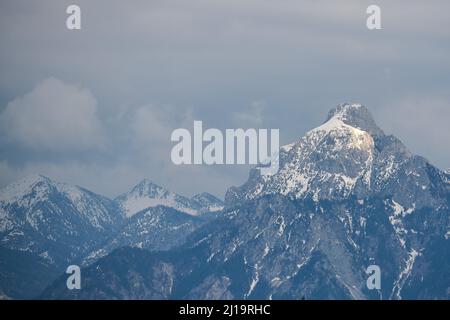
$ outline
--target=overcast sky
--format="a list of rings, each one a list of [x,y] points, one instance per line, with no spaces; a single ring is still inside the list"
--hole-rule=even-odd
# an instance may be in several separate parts
[[[370,109],[380,127],[398,137],[415,153],[424,156],[441,169],[450,167],[450,1],[348,1],[252,0],[40,1],[0,1],[0,187],[29,173],[40,173],[59,181],[80,185],[111,197],[124,192],[145,177],[172,190],[189,196],[205,190],[222,197],[229,186],[241,184],[248,177],[248,166],[173,166],[170,160],[170,134],[174,128],[192,128],[193,120],[203,120],[204,126],[218,128],[280,128],[281,144],[291,143],[324,121],[329,110],[340,102],[360,102]],[[75,3],[81,7],[82,29],[77,31],[66,30],[66,7]],[[376,3],[381,7],[382,31],[366,29],[366,7]]]

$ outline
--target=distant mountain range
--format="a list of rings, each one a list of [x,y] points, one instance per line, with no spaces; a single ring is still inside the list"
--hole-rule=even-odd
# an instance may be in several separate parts
[[[223,209],[223,202],[211,194],[206,193],[202,193],[190,198],[185,197],[169,191],[153,183],[149,180],[145,179],[138,184],[129,192],[118,196],[115,200],[120,206],[127,217],[131,217],[142,210],[150,207],[163,206],[172,208],[190,215],[196,216],[206,212],[219,211]]]
[[[63,272],[68,265],[87,263],[107,254],[114,249],[123,246],[130,246],[155,250],[167,249],[181,242],[189,232],[208,220],[208,212],[220,210],[223,205],[222,201],[209,194],[201,194],[189,199],[168,191],[145,179],[129,192],[111,200],[80,187],[55,182],[44,176],[33,175],[10,185],[0,191],[0,293],[10,298],[26,298],[35,297],[47,285]],[[42,272],[42,276],[36,276],[35,270]]]
[[[212,195],[202,194],[187,199],[144,180],[129,192],[111,200],[81,188],[59,184],[40,176],[31,177],[0,190],[0,294],[13,298],[39,297],[43,299],[450,299],[450,173],[439,170],[422,157],[412,155],[397,138],[386,134],[376,125],[367,108],[358,104],[342,104],[331,110],[325,122],[295,142],[280,149],[280,170],[273,176],[260,175],[259,168],[252,169],[248,180],[243,186],[229,188],[223,203]],[[67,290],[64,269],[70,263],[82,263],[82,290]],[[369,290],[366,286],[366,267],[377,264],[381,271],[381,289]]]

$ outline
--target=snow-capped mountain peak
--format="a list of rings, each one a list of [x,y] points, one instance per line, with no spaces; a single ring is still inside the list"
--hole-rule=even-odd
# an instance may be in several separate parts
[[[140,182],[134,187],[132,189],[130,193],[131,193],[138,196],[146,196],[154,198],[159,198],[164,197],[170,192],[164,188],[154,183],[150,180],[149,179],[145,179]]]
[[[194,216],[209,212],[215,212],[223,209],[223,201],[208,193],[201,193],[191,198],[183,196],[168,190],[154,183],[148,179],[144,179],[128,192],[118,196],[115,200],[121,207],[127,217],[130,217],[145,209],[158,206],[162,206],[169,207]]]
[[[282,147],[280,151],[280,169],[274,176],[261,176],[258,170],[253,170],[248,181],[240,187],[229,188],[226,197],[226,203],[253,199],[264,195],[273,194],[288,195],[297,199],[309,197],[315,201],[324,200],[337,200],[346,198],[351,194],[361,199],[373,193],[381,193],[387,196],[394,196],[396,202],[407,208],[432,205],[433,194],[429,191],[432,187],[429,178],[429,164],[424,158],[412,155],[400,141],[391,135],[385,135],[375,122],[367,108],[360,104],[339,104],[329,112],[327,119],[322,125],[309,131],[297,142]]]
[[[280,153],[280,168],[277,174],[267,177],[254,174],[244,186],[235,194],[245,195],[245,199],[251,199],[261,195],[279,193],[283,195],[290,195],[296,198],[311,197],[315,200],[348,196],[354,189],[362,189],[366,190],[370,188],[375,148],[375,141],[370,132],[377,134],[382,134],[381,130],[377,127],[366,108],[358,104],[342,104],[331,110],[326,121],[318,127],[309,131],[300,140],[295,143],[282,147]],[[226,198],[233,199],[233,195],[236,189],[230,189]]]
[[[158,185],[147,179],[144,179],[134,187],[133,187],[131,191],[123,194],[117,197],[116,200],[124,211],[127,217],[131,217],[138,212],[144,209],[160,205],[173,208],[191,215],[197,215],[199,207],[198,204],[188,198],[181,196]]]
[[[77,186],[54,181],[47,177],[37,174],[32,174],[12,183],[4,188],[0,190],[0,204],[3,206],[13,205],[28,210],[34,210],[33,208],[44,202],[52,202],[57,198],[63,198],[67,201],[83,216],[89,220],[92,225],[98,228],[102,228],[102,224],[106,222],[112,223],[111,219],[108,215],[107,210],[101,202],[109,202],[108,199]]]
[[[372,149],[374,142],[372,136],[367,132],[356,127],[346,124],[340,115],[336,115],[331,118],[326,122],[320,126],[308,132],[307,136],[313,140],[318,138],[322,139],[328,135],[333,134],[334,142],[348,142],[347,147],[352,148],[365,149]],[[336,147],[340,148],[344,147],[341,145],[336,145]],[[318,135],[318,137],[313,137],[314,135]]]
[[[31,175],[14,182],[0,190],[0,241],[4,248],[28,253],[39,256],[52,265],[57,266],[68,262],[84,254],[88,247],[102,241],[121,224],[123,218],[117,205],[111,200],[80,187],[57,182],[41,175]]]
[[[19,200],[23,198],[28,194],[33,193],[34,198],[39,198],[44,196],[49,190],[54,183],[48,178],[44,176],[36,174],[34,174],[25,177],[19,180],[8,185],[0,190],[0,202],[7,203],[11,203]]]
[[[343,123],[358,129],[368,132],[371,136],[375,137],[384,135],[383,131],[378,127],[373,118],[371,114],[367,108],[361,104],[354,103],[352,104],[345,103],[339,105],[331,110],[330,111],[327,118],[327,122],[333,119],[342,121]]]

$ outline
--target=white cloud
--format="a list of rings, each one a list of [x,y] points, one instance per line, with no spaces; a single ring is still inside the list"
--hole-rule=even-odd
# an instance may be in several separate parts
[[[39,82],[32,91],[11,101],[0,115],[0,129],[6,138],[12,142],[33,150],[58,152],[90,150],[96,148],[103,148],[104,140],[102,126],[96,115],[97,109],[97,101],[88,90],[73,85],[67,84],[56,78],[49,78]]]

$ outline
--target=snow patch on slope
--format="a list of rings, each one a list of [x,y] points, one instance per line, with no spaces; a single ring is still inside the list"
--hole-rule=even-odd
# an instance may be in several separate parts
[[[171,195],[166,198],[149,198],[145,197],[131,196],[122,202],[121,206],[124,210],[127,217],[130,217],[146,208],[155,207],[159,205],[170,207],[189,214],[192,215],[196,215],[197,211],[193,209],[185,207],[179,204],[175,199],[175,195]]]

